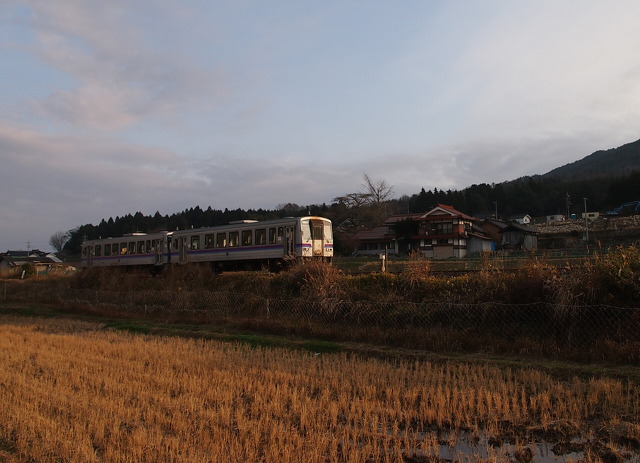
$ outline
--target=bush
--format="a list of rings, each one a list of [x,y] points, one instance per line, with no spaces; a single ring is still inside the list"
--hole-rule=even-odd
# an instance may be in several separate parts
[[[36,268],[33,264],[29,263],[26,263],[21,266],[21,270],[18,276],[20,278],[31,278],[37,276],[37,272]]]

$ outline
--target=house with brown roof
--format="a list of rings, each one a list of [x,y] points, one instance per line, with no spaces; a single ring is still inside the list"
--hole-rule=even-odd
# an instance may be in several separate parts
[[[457,210],[451,206],[439,204],[435,207],[424,213],[403,214],[391,216],[386,220],[384,225],[371,230],[360,231],[355,237],[356,245],[356,254],[381,254],[385,252],[392,254],[400,254],[418,252],[431,259],[463,258],[471,254],[495,250],[495,241],[479,226],[480,220]]]
[[[385,224],[384,242],[391,253],[419,252],[430,258],[437,259],[466,257],[468,254],[492,250],[494,246],[493,241],[477,225],[479,220],[457,210],[451,206],[440,204],[425,213],[396,215],[388,218]],[[378,242],[382,244],[382,235],[378,235]]]
[[[463,258],[472,253],[492,250],[492,242],[490,238],[475,226],[479,220],[455,209],[451,206],[440,204],[418,218],[418,233],[414,240],[418,246],[417,250],[423,252],[426,256],[434,259],[457,258]]]
[[[354,237],[356,248],[354,252],[355,255],[378,255],[390,251],[395,254],[394,234],[390,233],[388,225],[383,225],[370,230],[360,230]]]

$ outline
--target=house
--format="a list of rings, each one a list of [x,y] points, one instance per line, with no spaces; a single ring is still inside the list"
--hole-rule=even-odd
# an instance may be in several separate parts
[[[525,213],[517,213],[519,214],[514,214],[509,217],[509,221],[517,223],[522,225],[526,225],[531,223],[532,219],[530,215]]]
[[[527,225],[523,225],[516,223],[509,224],[500,231],[501,237],[501,246],[503,249],[507,249],[531,251],[537,249],[537,231],[533,228]]]
[[[546,216],[546,220],[549,224],[549,222],[553,222],[564,221],[565,219],[564,215],[560,214],[553,214],[555,215],[550,215]]]
[[[390,254],[400,254],[412,252],[420,252],[427,257],[435,259],[456,258],[464,258],[470,254],[495,250],[495,243],[479,225],[480,221],[476,218],[465,214],[447,205],[439,204],[426,213],[401,214],[389,217],[383,226],[370,230],[362,231],[356,234],[356,254],[373,254],[377,255],[386,252]],[[500,238],[496,232],[496,240]]]
[[[395,244],[393,243],[395,236],[394,234],[389,232],[389,225],[383,225],[370,230],[363,230],[357,233],[354,238],[356,248],[354,252],[355,255],[379,255],[390,249],[395,253]]]
[[[67,267],[54,255],[35,250],[30,252],[24,251],[8,251],[0,255],[0,277],[20,276],[26,265],[32,265],[38,275],[45,275],[55,270],[59,270]]]
[[[467,248],[467,254],[477,254],[481,253],[494,251],[496,250],[495,241],[488,236],[480,226],[474,224],[472,231],[468,233]]]
[[[492,246],[491,239],[478,227],[473,226],[480,221],[447,205],[438,204],[435,208],[412,219],[418,224],[410,238],[410,250],[420,251],[430,258],[436,259],[457,258],[465,258],[469,253],[491,250]]]
[[[478,224],[478,225],[484,234],[488,236],[495,243],[499,245],[501,243],[502,237],[501,232],[508,224],[500,220],[495,219],[491,218],[487,218]]]

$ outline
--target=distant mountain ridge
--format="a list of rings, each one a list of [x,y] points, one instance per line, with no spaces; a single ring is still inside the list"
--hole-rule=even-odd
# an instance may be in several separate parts
[[[635,171],[640,171],[640,140],[638,140],[618,147],[606,150],[599,150],[582,159],[554,169],[541,176],[545,178],[555,178],[568,181],[577,180],[587,180],[602,177],[618,177],[628,175]]]

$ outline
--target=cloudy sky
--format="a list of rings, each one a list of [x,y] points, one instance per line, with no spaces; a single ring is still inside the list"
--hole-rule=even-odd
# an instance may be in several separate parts
[[[273,208],[282,203],[319,204],[361,189],[363,173],[393,185],[397,196],[434,188],[459,189],[475,183],[506,181],[525,175],[543,173],[601,149],[613,148],[640,138],[640,3],[636,0],[490,0],[322,1],[180,0],[0,0],[0,249],[49,248],[49,237],[55,232],[133,212],[170,214],[198,205],[203,208]]]

